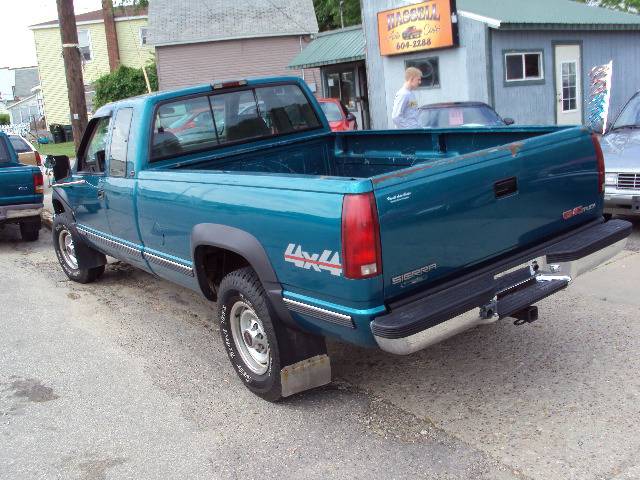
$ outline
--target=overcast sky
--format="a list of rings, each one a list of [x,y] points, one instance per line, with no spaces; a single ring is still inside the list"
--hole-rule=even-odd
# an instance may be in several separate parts
[[[34,40],[32,31],[28,29],[29,25],[57,19],[57,9],[55,0],[0,0],[2,4],[0,14],[0,67],[10,67],[33,66],[37,65]],[[101,9],[101,0],[74,0],[75,14]]]

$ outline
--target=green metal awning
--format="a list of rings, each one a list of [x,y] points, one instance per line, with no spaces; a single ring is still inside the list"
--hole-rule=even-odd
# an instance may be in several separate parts
[[[287,68],[292,69],[310,68],[355,61],[364,60],[365,56],[365,43],[363,31],[361,26],[355,26],[343,29],[325,32],[318,34],[315,39],[308,44],[306,48],[297,55],[290,63]]]

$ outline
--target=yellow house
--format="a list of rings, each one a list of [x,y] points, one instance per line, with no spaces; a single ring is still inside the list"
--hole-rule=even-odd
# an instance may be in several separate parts
[[[47,124],[58,123],[65,125],[70,124],[70,115],[59,25],[57,19],[30,26],[34,35],[44,106],[44,111]],[[76,21],[78,33],[78,41],[83,61],[83,76],[87,100],[87,109],[91,115],[93,109],[92,104],[93,92],[92,83],[100,77],[110,72],[107,37],[102,9],[92,12],[76,15]],[[141,67],[153,58],[154,48],[147,44],[147,11],[118,8],[113,11],[117,41],[117,48],[120,64],[137,68]]]

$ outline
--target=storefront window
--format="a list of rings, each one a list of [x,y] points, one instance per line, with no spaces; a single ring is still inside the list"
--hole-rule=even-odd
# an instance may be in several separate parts
[[[412,67],[418,68],[422,73],[422,82],[420,88],[440,88],[439,69],[439,61],[438,57],[427,57],[419,59],[405,61],[405,68]]]
[[[339,99],[349,110],[356,110],[356,95],[355,74],[354,70],[350,69],[342,72],[333,72],[325,74],[326,87],[327,97]]]

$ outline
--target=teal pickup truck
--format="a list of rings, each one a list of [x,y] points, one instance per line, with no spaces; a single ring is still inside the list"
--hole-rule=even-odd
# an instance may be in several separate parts
[[[0,131],[0,225],[8,223],[15,223],[19,224],[22,239],[26,241],[34,241],[38,239],[41,226],[41,214],[43,207],[43,176],[38,167],[20,164],[16,153],[7,135]]]
[[[217,321],[225,348],[238,375],[251,391],[270,401],[330,382],[331,372],[324,339],[329,337],[398,354],[409,354],[466,329],[510,316],[521,325],[537,320],[536,302],[565,288],[577,276],[619,253],[631,229],[628,221],[602,222],[604,167],[598,139],[582,127],[516,127],[342,132],[333,134],[313,95],[298,77],[217,83],[129,99],[101,107],[90,121],[79,149],[77,165],[71,173],[65,159],[59,159],[53,198],[55,213],[53,239],[59,262],[71,280],[91,282],[104,272],[107,255],[199,292],[217,304]]]

